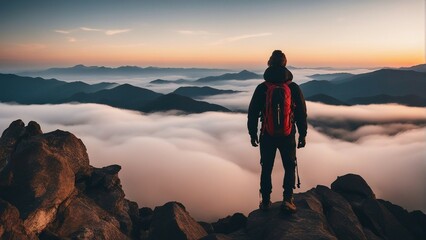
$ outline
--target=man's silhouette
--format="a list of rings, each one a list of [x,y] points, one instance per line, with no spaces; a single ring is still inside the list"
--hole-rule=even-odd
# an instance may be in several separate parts
[[[293,77],[292,73],[285,67],[287,62],[285,55],[279,50],[275,50],[272,54],[268,62],[268,67],[264,74],[265,81],[257,86],[250,102],[248,113],[248,129],[252,146],[257,147],[260,142],[261,169],[260,192],[262,196],[262,200],[259,206],[261,210],[266,210],[271,206],[270,195],[272,190],[271,175],[277,148],[280,152],[285,172],[283,186],[284,187],[282,210],[289,212],[296,212],[296,207],[293,202],[293,189],[295,185],[296,151],[296,143],[295,139],[296,129],[296,125],[299,135],[297,148],[303,148],[305,145],[305,139],[307,132],[307,114],[305,101],[302,93],[298,85],[292,81]],[[269,134],[265,129],[265,118],[266,98],[267,84],[272,83],[277,85],[285,83],[291,89],[292,113],[292,126],[291,133],[287,136],[278,136]],[[258,137],[258,122],[260,116],[262,124],[259,141]]]

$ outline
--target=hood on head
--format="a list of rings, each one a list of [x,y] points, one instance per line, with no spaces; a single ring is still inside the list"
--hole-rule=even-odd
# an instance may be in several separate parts
[[[293,79],[293,75],[286,67],[280,66],[271,66],[266,69],[263,76],[265,81],[268,82],[274,83],[278,83],[290,81]]]

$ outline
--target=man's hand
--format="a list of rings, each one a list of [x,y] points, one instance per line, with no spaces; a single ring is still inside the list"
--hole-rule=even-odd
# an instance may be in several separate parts
[[[301,148],[305,147],[306,143],[305,136],[299,136],[298,144],[297,147],[298,149]]]
[[[259,143],[259,141],[257,135],[256,136],[252,136],[251,139],[251,144],[253,147],[257,147]]]

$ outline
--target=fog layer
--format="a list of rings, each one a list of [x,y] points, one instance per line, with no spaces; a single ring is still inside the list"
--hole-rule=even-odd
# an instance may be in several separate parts
[[[246,128],[246,115],[234,113],[208,113],[179,116],[160,114],[145,115],[138,112],[117,109],[102,105],[91,104],[35,105],[28,106],[0,104],[0,131],[4,130],[13,120],[20,119],[26,121],[35,120],[41,125],[44,132],[60,129],[72,132],[84,142],[87,147],[91,164],[98,167],[114,164],[122,165],[120,176],[127,198],[138,202],[139,206],[154,207],[173,200],[182,202],[196,219],[211,221],[239,211],[246,214],[257,208],[260,170],[258,148],[251,147]],[[353,173],[362,175],[373,189],[378,198],[384,198],[411,210],[418,209],[426,212],[426,127],[417,122],[426,122],[426,113],[424,109],[393,105],[352,106],[343,108],[315,103],[308,103],[309,115],[310,119],[336,121],[362,121],[368,123],[355,131],[346,130],[348,134],[356,135],[357,142],[350,142],[330,137],[309,126],[306,148],[298,150],[299,171],[302,182],[302,188],[296,191],[305,191],[320,184],[329,186],[340,174]],[[283,171],[281,161],[276,161],[273,177],[273,201],[281,200]]]

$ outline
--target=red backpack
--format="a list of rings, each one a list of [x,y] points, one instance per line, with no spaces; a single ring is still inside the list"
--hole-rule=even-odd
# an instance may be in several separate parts
[[[294,107],[292,103],[291,91],[288,85],[292,82],[290,81],[283,83],[275,83],[265,82],[267,87],[266,96],[266,107],[263,118],[263,131],[267,131],[268,134],[272,136],[288,136],[292,132],[293,122],[293,109]]]

